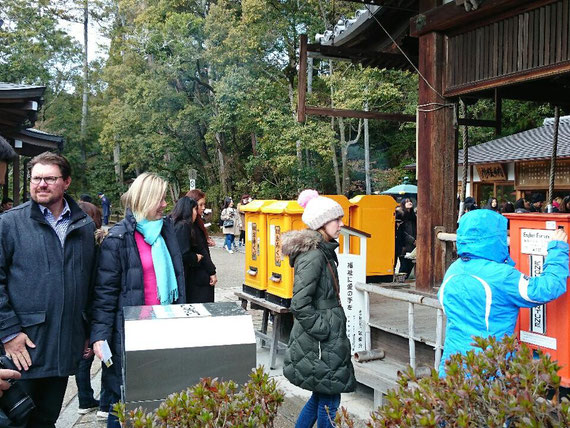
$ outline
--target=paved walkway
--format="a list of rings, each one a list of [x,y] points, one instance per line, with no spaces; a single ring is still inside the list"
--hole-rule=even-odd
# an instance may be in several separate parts
[[[216,290],[216,301],[230,301],[239,303],[233,292],[241,291],[245,260],[245,254],[239,251],[231,254],[222,249],[223,238],[215,236],[216,247],[211,249],[213,260],[217,267],[219,281]],[[278,368],[270,371],[270,376],[278,381],[280,389],[285,393],[285,400],[278,413],[275,425],[276,428],[288,428],[293,426],[297,416],[310,395],[309,392],[292,385],[282,376],[282,357],[281,353],[278,357]],[[97,421],[95,412],[85,415],[78,415],[77,389],[74,378],[70,378],[62,412],[57,424],[58,428],[78,427],[87,428],[102,428],[106,426],[105,421]],[[358,427],[363,427],[373,406],[373,393],[371,389],[361,386],[356,392],[342,395],[341,405],[346,407],[356,418]],[[100,389],[100,363],[94,363],[92,369],[92,385],[98,398]],[[269,353],[267,348],[261,348],[258,343],[257,354],[257,364],[269,368]],[[261,323],[261,310],[250,310],[256,329]]]

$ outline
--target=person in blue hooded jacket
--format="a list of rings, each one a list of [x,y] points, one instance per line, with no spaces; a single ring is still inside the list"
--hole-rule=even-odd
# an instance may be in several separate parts
[[[439,300],[447,317],[446,333],[443,354],[439,370],[440,376],[445,376],[445,361],[452,355],[458,353],[464,354],[472,348],[473,336],[487,337],[494,336],[500,339],[505,335],[513,335],[520,307],[535,307],[555,299],[566,291],[566,281],[569,274],[569,250],[566,233],[560,229],[555,231],[548,245],[548,251],[541,276],[529,277],[514,268],[515,264],[509,255],[507,241],[507,218],[491,210],[477,210],[468,213],[461,217],[457,234],[457,252],[460,258],[452,264],[447,271],[438,294]]]

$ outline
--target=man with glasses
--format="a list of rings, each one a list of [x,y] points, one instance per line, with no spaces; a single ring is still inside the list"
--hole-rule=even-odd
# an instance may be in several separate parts
[[[0,337],[6,354],[22,372],[21,384],[37,406],[30,414],[26,427],[54,427],[60,412],[69,376],[74,374],[82,357],[87,337],[85,313],[90,289],[95,256],[94,223],[65,192],[71,184],[71,166],[63,156],[48,152],[35,156],[29,163],[31,200],[14,208],[0,217]]]

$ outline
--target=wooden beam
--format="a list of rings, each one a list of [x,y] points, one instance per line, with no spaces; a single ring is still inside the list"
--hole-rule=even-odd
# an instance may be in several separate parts
[[[514,93],[507,95],[505,91],[509,89],[504,86],[551,77],[570,72],[570,61],[566,62],[544,67],[523,71],[505,76],[480,82],[476,82],[458,87],[444,90],[444,96],[449,97],[454,97],[477,92],[497,88],[501,88],[501,95],[504,98],[511,98],[511,96],[517,96],[523,99],[529,99],[529,94],[523,92],[518,94]],[[548,95],[541,93],[543,101],[553,101]],[[551,96],[556,96],[556,93],[552,93]],[[558,95],[562,94],[559,90]]]
[[[298,86],[298,95],[297,118],[298,122],[304,123],[306,119],[306,101],[307,79],[307,35],[303,33],[300,37],[300,56],[299,63]]]
[[[391,53],[374,51],[343,47],[317,44],[307,44],[307,51],[309,56],[315,58],[328,59],[332,58],[337,59],[349,60],[355,62],[372,61],[376,61],[379,59],[384,59],[390,61],[401,61],[405,59],[401,53]],[[414,63],[417,67],[417,56],[407,54],[408,56]]]
[[[381,6],[386,4],[387,2],[389,5],[392,0],[345,0],[346,2],[350,2],[363,4],[367,4]]]
[[[342,109],[325,108],[309,106],[306,106],[306,114],[311,115],[335,117],[356,118],[381,120],[401,122],[415,122],[417,116],[398,113],[386,113],[371,111],[352,110]]]
[[[495,16],[511,9],[516,9],[516,14],[521,13],[521,9],[526,6],[536,2],[536,0],[485,0],[477,9],[466,12],[464,8],[456,5],[454,1],[444,5],[430,9],[410,19],[410,36],[417,37],[435,31],[443,32],[451,29],[468,25],[474,22],[479,22],[487,18]],[[547,2],[553,2],[557,0],[544,0]],[[532,4],[532,8],[537,7]]]
[[[487,127],[496,128],[496,121],[492,120],[469,119],[464,118],[459,118],[458,120],[458,124],[461,125],[476,127]]]

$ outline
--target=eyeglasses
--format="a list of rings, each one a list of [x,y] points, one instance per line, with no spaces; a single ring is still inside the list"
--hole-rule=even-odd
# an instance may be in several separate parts
[[[31,183],[36,185],[40,184],[42,180],[46,183],[46,184],[51,185],[55,184],[59,178],[62,178],[62,176],[52,176],[40,177],[34,176],[36,177],[31,177]]]

